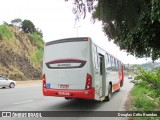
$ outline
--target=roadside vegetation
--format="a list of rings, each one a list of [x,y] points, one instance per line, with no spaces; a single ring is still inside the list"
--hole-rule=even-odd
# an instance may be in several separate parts
[[[160,111],[160,68],[155,69],[151,71],[146,71],[143,69],[139,67],[137,74],[138,72],[138,74],[133,81],[133,82],[135,85],[131,92],[131,105],[132,103],[130,110],[135,111]],[[135,120],[159,120],[160,118],[160,117],[136,117]]]
[[[33,43],[36,47],[34,51],[31,56],[31,59],[34,64],[38,67],[41,67],[43,56],[43,52],[44,42],[42,38],[43,37],[39,35],[39,34],[35,32],[33,33],[28,35],[31,40],[32,40],[32,45]]]
[[[10,40],[13,39],[14,35],[13,34],[10,30],[9,26],[7,25],[0,25],[0,39]]]

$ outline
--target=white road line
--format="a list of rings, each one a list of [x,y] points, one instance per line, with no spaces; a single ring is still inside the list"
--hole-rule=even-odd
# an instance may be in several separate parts
[[[12,104],[22,104],[32,102],[34,100],[30,100],[21,102],[15,103]]]

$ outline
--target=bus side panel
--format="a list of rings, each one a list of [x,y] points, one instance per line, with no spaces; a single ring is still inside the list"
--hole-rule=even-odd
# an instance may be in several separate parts
[[[91,64],[93,71],[92,70],[93,74],[93,76],[92,74],[93,78],[93,86],[95,89],[95,100],[100,100],[99,85],[100,84],[99,81],[99,77],[98,62],[98,55],[96,46],[92,43],[91,46],[92,44],[91,48],[92,54],[92,58],[91,56],[92,60],[92,66]]]

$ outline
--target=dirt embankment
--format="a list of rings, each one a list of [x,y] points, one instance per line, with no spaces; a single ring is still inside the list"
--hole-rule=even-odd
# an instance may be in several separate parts
[[[19,80],[36,79],[40,79],[41,73],[40,69],[38,69],[34,68],[33,64],[24,56],[20,56],[20,55],[14,53],[14,52],[7,50],[3,50],[5,51],[0,51],[1,58],[0,56],[1,66],[3,68],[0,68],[4,70],[2,72],[1,70],[1,75],[9,77],[10,79]]]
[[[11,79],[18,80],[36,80],[41,79],[42,65],[42,59],[43,58],[39,59],[41,64],[38,64],[32,59],[36,57],[36,53],[35,51],[44,49],[39,49],[36,45],[36,41],[30,37],[29,36],[29,35],[13,27],[8,27],[13,36],[10,38],[6,39],[0,38],[0,75],[6,76]]]

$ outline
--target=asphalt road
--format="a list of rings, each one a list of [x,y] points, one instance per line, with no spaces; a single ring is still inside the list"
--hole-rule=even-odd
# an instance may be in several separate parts
[[[65,100],[64,98],[54,97],[44,97],[42,94],[42,90],[41,86],[34,86],[22,87],[18,87],[11,89],[0,89],[0,111],[121,111],[125,110],[124,105],[127,99],[127,96],[133,85],[127,78],[125,78],[125,82],[123,87],[121,88],[120,92],[117,92],[113,93],[111,101],[107,102],[88,101],[84,100],[75,100],[77,99],[69,100]],[[71,118],[67,118],[68,120],[77,119],[93,119],[97,120],[97,118],[73,117]],[[66,118],[59,117],[55,119],[64,119],[66,120]],[[106,120],[107,119],[103,117],[100,117],[99,120],[104,119]],[[117,120],[117,118],[107,118],[108,119]],[[54,119],[52,118],[46,118],[49,119]],[[18,119],[17,117],[16,120]]]

